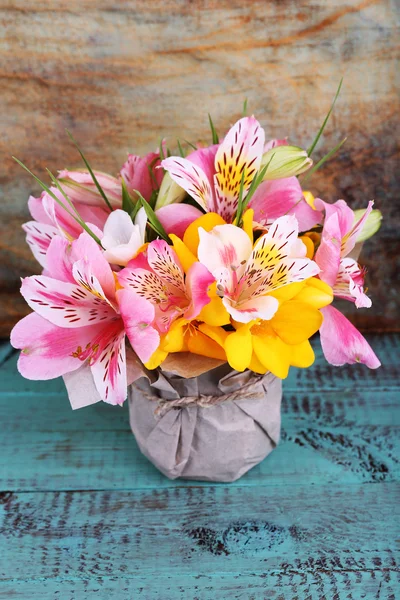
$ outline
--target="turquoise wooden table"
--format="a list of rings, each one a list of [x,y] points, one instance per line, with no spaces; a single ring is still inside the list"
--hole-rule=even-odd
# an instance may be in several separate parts
[[[315,365],[307,371],[293,370],[284,387],[282,444],[262,463],[236,483],[215,485],[167,480],[140,454],[129,429],[127,408],[114,408],[101,404],[72,412],[61,379],[45,383],[24,381],[16,372],[16,356],[5,343],[1,348],[0,528],[0,598],[24,600],[197,599],[201,600],[238,599],[299,600],[400,599],[399,560],[400,514],[399,457],[399,335],[368,336],[385,367],[373,372],[359,365],[335,370],[324,363],[319,350]]]

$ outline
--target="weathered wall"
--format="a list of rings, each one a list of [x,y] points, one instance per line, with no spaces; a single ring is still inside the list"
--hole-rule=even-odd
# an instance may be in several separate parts
[[[1,85],[0,266],[0,334],[7,334],[13,323],[27,310],[18,294],[19,278],[38,269],[25,242],[20,226],[27,217],[26,201],[29,194],[40,190],[10,157],[13,153],[43,177],[46,166],[52,170],[79,164],[76,152],[67,139],[64,128],[71,130],[96,168],[116,172],[128,151],[144,152],[156,146],[160,137],[196,139],[209,137],[207,115],[208,110],[222,133],[240,114],[244,97],[271,137],[289,136],[292,142],[308,146],[328,109],[342,74],[346,81],[327,132],[315,155],[317,159],[347,134],[348,140],[339,155],[310,180],[310,189],[330,202],[343,197],[354,207],[362,207],[373,197],[386,218],[380,234],[369,244],[363,255],[369,270],[370,292],[375,305],[371,311],[359,311],[353,318],[365,328],[390,329],[397,327],[396,274],[399,270],[399,194],[397,142],[399,136],[397,67],[399,23],[395,0],[341,0],[209,1],[75,0],[0,0]]]

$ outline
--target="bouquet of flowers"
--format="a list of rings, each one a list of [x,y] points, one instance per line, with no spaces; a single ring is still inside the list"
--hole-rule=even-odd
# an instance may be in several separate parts
[[[342,200],[329,204],[302,189],[298,176],[308,171],[302,182],[324,162],[327,156],[314,166],[311,155],[328,119],[307,152],[282,140],[266,141],[264,130],[254,117],[242,116],[220,142],[211,118],[212,145],[178,144],[179,152],[173,156],[163,140],[158,150],[143,157],[130,155],[117,177],[93,170],[79,148],[86,168],[76,171],[62,170],[56,177],[50,173],[51,188],[34,176],[44,189],[40,198],[29,197],[29,208],[33,219],[23,226],[29,244],[44,273],[22,279],[21,293],[33,311],[13,328],[10,342],[21,351],[18,367],[24,378],[45,380],[63,375],[74,409],[100,400],[119,406],[130,396],[132,427],[142,451],[167,475],[226,480],[235,479],[269,453],[279,439],[280,380],[286,378],[290,367],[308,368],[315,358],[309,338],[319,330],[323,352],[330,364],[361,363],[376,369],[381,363],[361,334],[332,303],[336,296],[354,303],[359,308],[372,305],[364,289],[365,270],[357,262],[360,244],[379,228],[381,216],[370,201],[366,208],[355,212]]]

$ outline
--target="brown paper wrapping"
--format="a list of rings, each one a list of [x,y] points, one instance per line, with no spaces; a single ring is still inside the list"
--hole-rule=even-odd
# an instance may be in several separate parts
[[[181,478],[209,481],[231,482],[237,479],[265,458],[278,444],[280,432],[280,410],[282,391],[281,381],[269,373],[263,376],[247,371],[240,373],[233,371],[226,363],[193,377],[182,377],[185,361],[180,360],[177,366],[172,363],[162,365],[173,370],[160,371],[155,379],[142,378],[129,387],[128,393],[131,428],[141,451],[156,467],[170,479]],[[204,407],[194,404],[180,408],[173,408],[160,415],[155,414],[159,405],[157,399],[170,400],[190,396],[225,396],[241,389],[246,397],[226,400],[215,405]],[[149,399],[149,395],[158,396],[155,400]]]

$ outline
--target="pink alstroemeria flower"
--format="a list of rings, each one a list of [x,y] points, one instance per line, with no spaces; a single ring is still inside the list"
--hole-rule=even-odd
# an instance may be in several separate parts
[[[21,320],[12,331],[11,342],[13,346],[22,350],[18,364],[19,372],[28,379],[51,379],[78,369],[84,364],[90,366],[95,385],[102,400],[112,404],[122,404],[126,397],[127,380],[126,369],[125,334],[141,361],[146,362],[159,345],[159,335],[153,327],[154,309],[151,303],[127,290],[115,291],[114,275],[100,248],[86,232],[71,244],[59,236],[53,239],[47,252],[47,267],[49,276],[34,276],[23,279],[21,292],[28,304],[35,312]]]
[[[62,187],[65,191],[72,202],[90,206],[103,207],[107,208],[105,202],[92,178],[91,174],[85,170],[80,170],[70,171],[66,169],[59,171],[58,178]],[[96,178],[100,186],[103,190],[109,202],[113,208],[120,208],[122,203],[122,196],[121,183],[119,179],[111,175],[98,171],[93,171]]]
[[[186,158],[173,156],[163,160],[161,164],[170,174],[171,178],[180,186],[207,212],[215,212],[221,215],[228,223],[232,222],[236,212],[242,177],[244,172],[244,182],[243,189],[245,197],[253,179],[260,167],[264,149],[265,135],[263,130],[257,120],[253,117],[243,117],[229,131],[221,144],[195,151]]]
[[[163,170],[159,168],[160,164],[160,156],[158,151],[149,153],[142,157],[130,153],[127,160],[124,164],[120,172],[126,183],[129,192],[133,194],[135,190],[139,192],[145,200],[149,202],[153,192],[160,188],[163,177]]]
[[[232,317],[238,322],[247,323],[257,318],[267,320],[272,318],[279,306],[278,300],[266,294],[293,282],[302,281],[319,273],[317,264],[306,257],[306,248],[298,237],[298,225],[295,216],[284,216],[276,220],[271,226],[266,234],[259,238],[253,248],[249,237],[243,230],[229,224],[217,226],[208,234],[203,228],[199,229],[200,241],[198,252],[199,259],[214,276],[217,282],[217,292],[222,298],[223,304]]]
[[[332,287],[335,296],[354,302],[357,308],[371,306],[371,300],[364,292],[363,286],[364,282],[365,270],[360,268],[356,261],[348,256],[355,246],[357,238],[363,227],[373,207],[373,202],[369,202],[368,207],[361,219],[355,222],[354,213],[347,205],[345,201],[340,200],[333,204],[326,203],[317,198],[314,203],[319,210],[325,210],[325,216],[320,245],[314,258],[321,270],[319,277]]]
[[[197,261],[188,269],[185,277],[184,271],[174,250],[164,240],[157,240],[150,243],[147,248],[146,255],[140,255],[117,275],[119,283],[126,289],[132,290],[139,296],[152,303],[155,309],[155,325],[160,332],[164,333],[168,331],[173,320],[182,317],[189,321],[195,318],[210,300],[207,292],[209,287],[215,280],[205,266]]]
[[[378,368],[381,364],[377,357],[366,340],[347,318],[332,306],[327,306],[321,309],[324,319],[320,329],[320,334],[321,344],[326,360],[331,364],[335,366],[341,366],[345,364],[349,364],[362,363],[372,369]]]
[[[76,239],[84,230],[75,219],[46,192],[43,192],[39,198],[31,196],[28,201],[28,206],[31,214],[34,220],[25,223],[22,227],[26,233],[26,240],[33,254],[43,268],[47,267],[46,255],[49,245],[54,236],[59,235],[69,240]],[[75,203],[75,205],[81,217],[88,225],[94,233],[101,237],[102,229],[110,212],[105,208]],[[54,187],[50,187],[51,191],[65,204],[65,200],[59,190]]]

